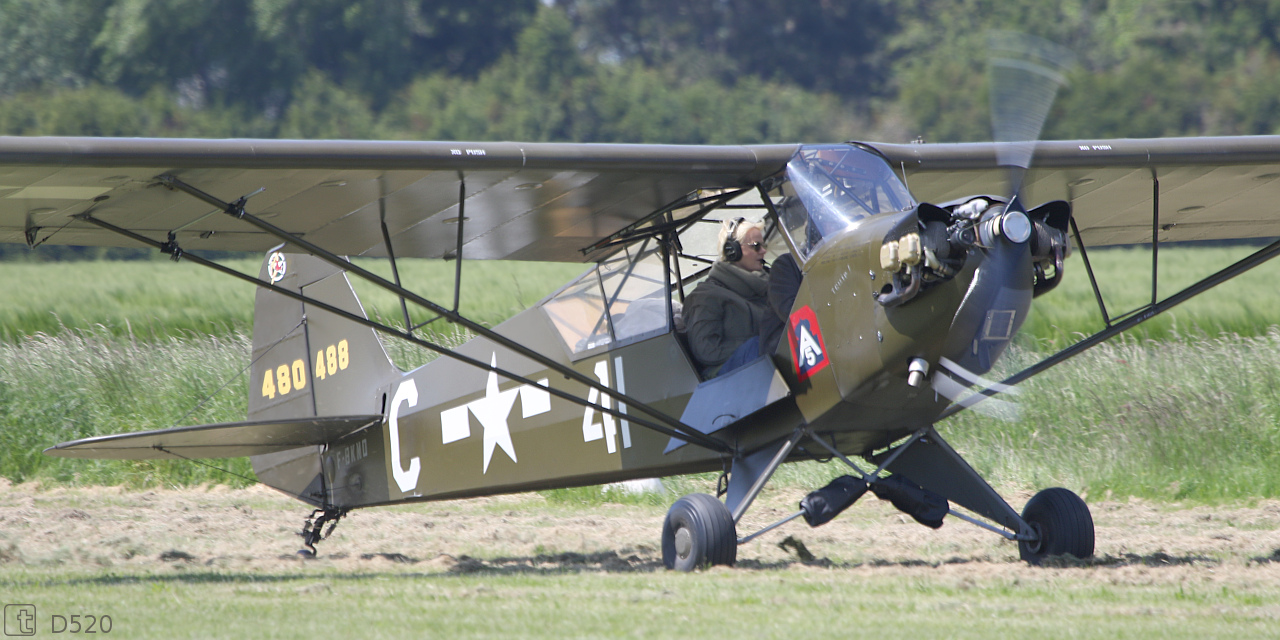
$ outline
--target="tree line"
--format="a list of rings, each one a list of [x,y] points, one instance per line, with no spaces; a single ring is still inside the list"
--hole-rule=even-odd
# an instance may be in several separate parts
[[[985,32],[992,27],[1025,31],[1059,43],[1078,54],[1045,135],[1061,138],[1273,133],[1280,123],[1280,0],[847,0],[363,0],[0,0],[0,132],[22,135],[244,136],[325,138],[511,139],[616,142],[743,143],[859,138],[944,141],[988,139]]]

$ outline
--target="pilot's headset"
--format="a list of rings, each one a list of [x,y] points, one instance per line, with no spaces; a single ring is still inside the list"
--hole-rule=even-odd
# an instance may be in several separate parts
[[[727,233],[722,248],[722,255],[725,262],[736,262],[743,257],[741,242],[736,236],[736,229],[746,220],[742,216],[730,222],[727,228]]]

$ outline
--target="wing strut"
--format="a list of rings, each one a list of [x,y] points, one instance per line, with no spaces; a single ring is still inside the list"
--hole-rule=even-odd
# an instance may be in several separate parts
[[[1076,222],[1073,216],[1069,222],[1075,238],[1076,244],[1080,251],[1090,283],[1100,310],[1104,324],[1107,328],[1112,325],[1111,319],[1109,315],[1094,272],[1088,256],[1087,249],[1082,239]]]
[[[466,183],[464,174],[459,170],[459,192],[457,224],[456,249],[454,258],[456,262],[455,269],[453,312],[458,313],[460,306],[460,289],[462,273],[463,248],[464,240],[464,227],[466,219],[465,213]]]
[[[1002,381],[1002,385],[1013,386],[1121,333],[1135,327],[1184,302],[1256,267],[1280,255],[1280,239],[1167,298],[1137,311],[1117,322],[1108,324],[1106,328],[1013,375]],[[966,408],[958,405],[951,405],[936,418],[938,422]],[[989,398],[1001,392],[997,389],[987,389],[980,393]]]
[[[379,188],[380,192],[379,203],[380,227],[391,268],[394,281],[397,286],[401,285],[397,262],[386,222],[386,187],[384,178],[379,176]],[[400,300],[407,334],[408,332],[411,336],[414,329],[405,300],[402,296]]]
[[[176,261],[183,258],[296,300],[322,309],[351,321],[431,350],[464,363],[523,384],[536,385],[535,381],[505,369],[463,355],[443,346],[414,336],[410,333],[347,311],[300,293],[272,284],[193,254],[186,253],[176,243],[171,233],[169,240],[162,243],[85,214],[79,219],[140,242],[168,254]],[[520,354],[533,353],[530,358],[574,380],[583,379],[589,387],[608,390],[608,395],[631,408],[636,408],[658,418],[662,425],[633,414],[590,402],[565,391],[549,387],[543,387],[550,394],[582,406],[586,406],[671,437],[686,439],[708,449],[723,453],[733,453],[733,448],[720,440],[706,435],[649,407],[644,403],[614,391],[582,376],[577,372],[519,345],[509,347]],[[455,314],[423,300],[444,314],[458,318],[457,322],[469,328],[474,326],[495,337],[494,341],[505,346],[513,344],[510,340]],[[364,271],[339,258],[334,266],[350,265],[352,270]],[[419,297],[405,290],[406,296],[418,303]],[[285,237],[289,243],[295,240]]]

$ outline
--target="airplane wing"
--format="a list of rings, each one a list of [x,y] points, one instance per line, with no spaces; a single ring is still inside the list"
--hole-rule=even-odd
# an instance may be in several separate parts
[[[58,457],[104,459],[171,459],[176,457],[197,458],[226,458],[258,455],[288,450],[306,446],[326,444],[383,421],[381,414],[364,416],[314,417],[284,420],[252,421],[194,426],[92,437],[58,444],[45,450],[45,454]]]
[[[465,178],[464,258],[583,262],[602,257],[584,254],[583,249],[700,190],[746,187],[783,169],[797,145],[717,146],[415,142],[0,137],[0,242],[119,246],[137,246],[134,242],[74,217],[89,211],[96,218],[161,242],[173,231],[182,249],[266,251],[280,240],[185,193],[164,187],[158,176],[171,176],[227,203],[248,195],[244,210],[338,254],[386,256],[380,222],[385,218],[396,256],[440,259],[456,252],[460,183]]]
[[[744,187],[780,171],[798,145],[704,146],[549,143],[237,140],[0,137],[0,242],[132,246],[132,241],[73,217],[88,211],[95,217],[162,242],[173,231],[182,249],[266,251],[279,240],[186,194],[163,187],[158,176],[171,176],[227,202],[247,195],[246,211],[342,255],[385,256],[380,224],[384,218],[398,257],[450,258],[456,249],[461,179],[465,181],[464,258],[583,262],[602,257],[582,250],[668,206],[681,203],[701,191]],[[1158,240],[1165,242],[1280,236],[1280,218],[1269,207],[1280,192],[1280,136],[1039,141],[1024,192],[1029,204],[1057,198],[1071,201],[1083,239],[1090,246],[1151,242],[1158,192]],[[970,194],[1005,194],[1005,171],[996,166],[996,143],[876,145],[903,174],[921,201],[943,202]]]
[[[1055,199],[1071,201],[1076,222],[1086,246],[1151,243],[1155,226],[1160,243],[1280,236],[1280,136],[1048,141],[1038,142],[1022,194],[1028,206]],[[1006,195],[1006,172],[996,167],[996,143],[876,145],[905,176],[910,189],[919,200],[938,203],[973,194]]]

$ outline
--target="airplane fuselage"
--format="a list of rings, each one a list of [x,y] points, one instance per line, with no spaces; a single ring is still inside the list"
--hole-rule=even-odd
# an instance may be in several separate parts
[[[558,388],[609,407],[611,399],[478,337],[457,349],[463,355],[509,370],[537,383],[526,385],[445,357],[376,383],[375,402],[383,405],[386,422],[329,446],[321,460],[330,503],[350,507],[411,500],[431,500],[600,483],[723,469],[729,457],[694,445],[667,451],[671,438],[617,417],[550,395],[546,388]],[[920,293],[910,303],[886,309],[877,299],[893,276],[880,265],[879,252],[887,234],[913,212],[869,217],[811,257],[791,315],[806,326],[801,345],[784,335],[772,359],[790,389],[790,396],[716,434],[745,453],[777,440],[802,424],[833,434],[839,448],[847,454],[861,454],[931,423],[949,402],[928,388],[908,384],[908,369],[913,359],[936,363],[940,357],[960,358],[964,354],[948,353],[952,325],[966,324],[965,315],[987,316],[990,309],[966,307],[981,259],[972,255],[959,274]],[[694,365],[674,331],[619,347],[597,349],[574,359],[540,304],[499,325],[495,330],[668,415],[678,418],[700,381]]]

